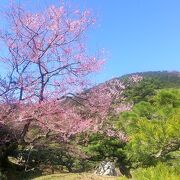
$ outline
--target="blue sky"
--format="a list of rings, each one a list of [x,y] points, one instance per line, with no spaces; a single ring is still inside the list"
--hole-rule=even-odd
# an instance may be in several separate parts
[[[97,17],[96,29],[89,33],[88,46],[90,50],[94,50],[105,48],[107,52],[106,64],[101,72],[93,78],[98,82],[102,82],[111,78],[119,76],[123,74],[142,71],[163,70],[176,70],[180,71],[180,0],[68,0],[78,7],[89,8],[93,10]],[[51,4],[56,4],[59,0],[16,0],[19,1],[28,3],[28,7],[34,9]],[[0,9],[9,1],[7,0],[0,0]]]

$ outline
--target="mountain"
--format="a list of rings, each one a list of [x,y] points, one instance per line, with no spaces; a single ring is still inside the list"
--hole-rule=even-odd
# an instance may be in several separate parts
[[[64,106],[74,107],[83,117],[85,119],[90,116],[91,117],[98,114],[99,117],[102,117],[99,119],[104,119],[110,114],[117,114],[124,111],[130,110],[134,104],[138,103],[141,101],[147,101],[156,94],[157,90],[163,89],[174,88],[180,88],[180,72],[175,71],[171,72],[165,71],[150,71],[148,72],[141,72],[129,74],[119,77],[111,79],[103,83],[97,85],[78,94],[70,94],[66,96],[63,102]]]
[[[179,88],[180,86],[180,72],[178,71],[148,71],[146,72],[140,72],[124,75],[119,78],[120,80],[124,79],[133,75],[139,75],[144,77],[145,78],[151,78],[156,80],[160,82],[161,84],[161,88]]]
[[[128,110],[129,106],[128,102],[133,102],[133,104],[135,104],[141,101],[145,101],[149,99],[151,97],[155,95],[156,91],[157,90],[161,89],[180,88],[180,72],[176,71],[168,72],[170,71],[149,71],[147,72],[139,72],[130,74],[122,75],[124,76],[114,78],[99,84],[86,91],[89,97],[93,99],[97,99],[97,101],[103,97],[105,103],[107,97],[111,97],[112,105],[111,103],[110,107],[117,108],[114,106],[116,103],[117,107],[120,107],[120,111]]]

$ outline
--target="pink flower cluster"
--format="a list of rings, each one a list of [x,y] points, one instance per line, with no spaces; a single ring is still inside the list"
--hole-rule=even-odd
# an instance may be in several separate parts
[[[137,74],[133,75],[129,77],[130,82],[136,83],[140,82],[143,78],[143,77]]]
[[[112,137],[118,138],[120,140],[124,142],[127,142],[128,141],[128,137],[127,136],[126,137],[124,133],[120,131],[116,131],[112,129],[107,129],[105,132],[107,136]]]

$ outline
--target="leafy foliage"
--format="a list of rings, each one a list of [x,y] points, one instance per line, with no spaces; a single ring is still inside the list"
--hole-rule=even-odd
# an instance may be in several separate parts
[[[146,78],[144,79],[138,83],[135,83],[127,87],[127,88],[124,93],[124,95],[127,99],[129,101],[133,101],[133,103],[137,103],[141,101],[148,101],[148,100],[151,96],[155,95],[155,89],[159,88],[158,87],[158,83],[160,82],[153,80],[155,79],[150,78]]]
[[[180,173],[177,167],[176,168],[169,166],[166,165],[162,163],[159,163],[158,165],[154,167],[153,165],[153,167],[145,168],[141,168],[137,170],[133,173],[133,177],[136,179],[141,180],[147,179],[148,180],[178,180],[180,177]]]
[[[86,148],[86,152],[90,154],[91,155],[91,159],[97,161],[103,160],[107,158],[109,158],[113,160],[116,158],[123,159],[125,158],[123,150],[123,148],[125,145],[125,143],[123,142],[121,142],[121,140],[117,138],[105,136],[104,134],[98,133],[96,134],[92,134],[89,139],[88,145]]]
[[[152,102],[141,102],[135,105],[131,112],[125,112],[120,115],[118,121],[118,127],[127,133],[130,139],[130,140],[126,147],[126,152],[128,157],[134,162],[138,165],[151,165],[155,164],[159,161],[166,161],[170,158],[168,153],[179,150],[180,144],[180,134],[179,130],[180,126],[180,91],[176,90],[162,90],[153,98]]]
[[[164,71],[147,71],[149,72],[145,72],[135,73],[137,75],[143,76],[145,78],[150,78],[160,82],[160,88],[179,88],[180,86],[180,72],[172,71],[174,72]],[[126,79],[128,77],[133,75],[134,73],[132,74],[130,74],[122,76],[121,79]]]
[[[126,98],[128,101],[132,101],[134,103],[138,103],[141,101],[149,101],[151,97],[155,95],[157,90],[161,89],[178,88],[180,87],[180,73],[178,72],[156,71],[158,72],[152,72],[136,73],[137,77],[138,75],[144,78],[138,83],[128,84],[128,78],[134,75],[135,74],[131,74],[123,76],[120,79],[124,81],[126,85],[126,90],[125,88],[124,94]]]

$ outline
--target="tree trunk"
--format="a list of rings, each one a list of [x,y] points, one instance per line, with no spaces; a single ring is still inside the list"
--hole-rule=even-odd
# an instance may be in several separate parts
[[[119,171],[120,171],[122,175],[126,176],[128,178],[132,178],[132,176],[130,172],[130,168],[128,168],[124,165],[121,164],[119,167]]]

